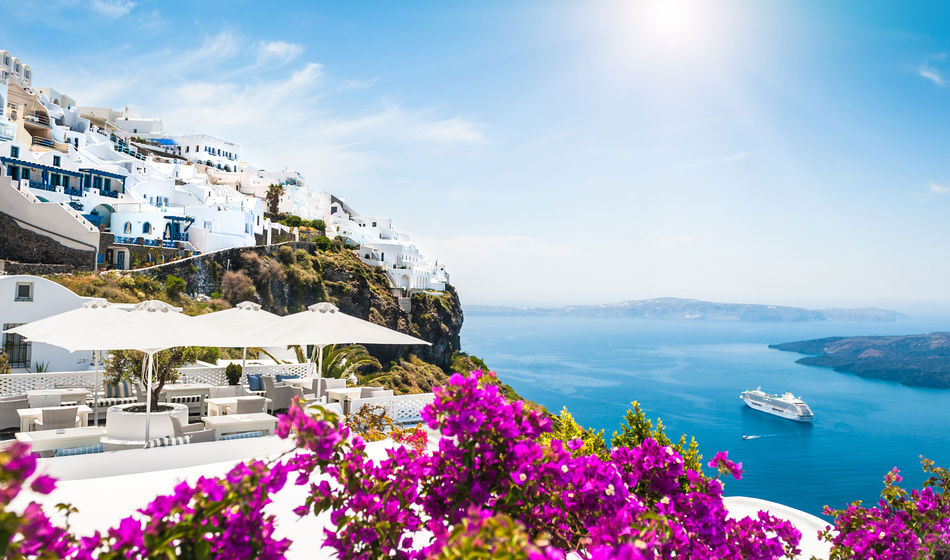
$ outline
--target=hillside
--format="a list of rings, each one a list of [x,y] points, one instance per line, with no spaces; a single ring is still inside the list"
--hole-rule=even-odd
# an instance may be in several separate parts
[[[863,377],[895,381],[905,385],[940,388],[950,388],[950,333],[940,332],[928,334],[899,336],[880,336],[834,337],[769,345],[770,348],[809,355],[795,361],[804,365],[831,368],[836,371],[850,373]]]
[[[752,304],[711,302],[692,299],[670,298],[656,298],[644,300],[634,300],[613,304],[548,308],[532,307],[466,306],[466,311],[473,315],[538,316],[559,316],[613,318],[640,318],[682,320],[731,320],[754,321],[893,321],[907,317],[902,313],[873,307],[849,309],[835,308],[813,310],[794,307]]]
[[[339,243],[290,243],[280,245],[229,250],[126,273],[52,275],[48,277],[83,296],[105,297],[108,301],[129,303],[151,299],[160,299],[182,307],[186,314],[195,315],[227,308],[243,300],[258,301],[266,310],[282,315],[299,311],[314,303],[328,300],[346,313],[416,336],[432,343],[431,347],[371,346],[367,349],[383,363],[383,372],[390,372],[380,380],[399,392],[424,392],[444,382],[452,372],[473,369],[484,363],[461,352],[459,333],[464,319],[456,290],[450,286],[443,293],[425,292],[412,294],[412,315],[404,312],[382,269],[367,266]],[[183,284],[181,291],[174,286]]]

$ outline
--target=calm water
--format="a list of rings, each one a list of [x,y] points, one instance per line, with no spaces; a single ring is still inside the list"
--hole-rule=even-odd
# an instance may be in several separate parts
[[[884,473],[896,465],[904,473],[906,484],[918,486],[923,479],[917,456],[924,455],[944,465],[950,464],[950,390],[918,389],[793,363],[801,355],[768,349],[767,344],[828,336],[870,334],[908,334],[950,329],[950,320],[907,320],[895,323],[768,323],[663,321],[635,319],[597,319],[466,316],[462,336],[463,349],[482,358],[521,395],[557,411],[566,406],[583,425],[615,431],[631,401],[638,400],[650,418],[661,417],[671,437],[684,432],[696,437],[706,458],[718,450],[728,450],[731,458],[744,462],[744,479],[727,483],[726,493],[776,501],[817,514],[825,503],[837,507],[855,499],[877,501]],[[817,415],[812,425],[793,422],[748,409],[738,396],[741,391],[759,386],[769,392],[791,391],[803,397]],[[763,435],[759,439],[741,440],[743,434]]]

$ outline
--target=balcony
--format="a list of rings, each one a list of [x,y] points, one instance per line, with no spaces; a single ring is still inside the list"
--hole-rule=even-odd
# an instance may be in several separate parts
[[[174,249],[178,248],[175,242],[169,241],[164,241],[163,240],[162,245],[165,248]]]
[[[189,241],[189,235],[186,231],[182,233],[172,233],[171,236],[172,240],[177,241]]]
[[[24,124],[28,126],[40,126],[45,128],[49,128],[51,127],[48,113],[36,111],[31,114],[24,115]]]
[[[76,196],[78,197],[83,195],[83,191],[80,189],[73,188],[69,187],[64,187],[63,192],[65,194],[71,196]]]
[[[43,182],[30,180],[29,183],[30,188],[48,191],[52,192],[56,192],[56,187],[50,184],[44,183]]]
[[[55,147],[53,141],[45,138],[33,136],[32,139],[32,145],[35,146],[45,147],[51,149]]]
[[[144,239],[142,243],[146,246],[155,247],[161,247],[163,242],[159,239]]]
[[[112,191],[100,190],[100,195],[113,198],[118,198],[118,192],[114,191]]]
[[[123,244],[136,245],[137,242],[136,238],[130,237],[121,236],[115,235],[113,241],[117,244]]]

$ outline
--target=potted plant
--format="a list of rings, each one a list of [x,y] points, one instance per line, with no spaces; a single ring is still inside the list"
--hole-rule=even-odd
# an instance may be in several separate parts
[[[229,385],[232,386],[240,385],[240,383],[243,371],[241,365],[236,363],[231,363],[226,367],[225,371],[225,375]]]
[[[174,434],[171,418],[176,417],[181,425],[188,424],[188,407],[182,404],[168,403],[159,403],[159,397],[166,383],[179,379],[179,368],[203,360],[215,361],[218,350],[214,348],[190,347],[178,347],[158,352],[153,357],[153,380],[151,394],[140,396],[138,403],[111,406],[106,413],[106,438],[112,442],[140,442],[144,440],[145,432],[146,408],[145,398],[150,399],[150,439]],[[133,382],[142,392],[147,384],[143,367],[144,353],[132,350],[111,351],[105,369],[107,379],[114,383],[121,381]]]

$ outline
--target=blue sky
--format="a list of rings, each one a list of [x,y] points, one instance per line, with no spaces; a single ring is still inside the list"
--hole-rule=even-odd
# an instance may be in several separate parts
[[[196,130],[238,141],[244,158],[262,168],[296,167],[316,186],[344,197],[364,213],[389,216],[425,250],[447,264],[465,303],[557,304],[606,302],[661,296],[804,305],[950,305],[950,169],[947,156],[950,148],[950,6],[940,3],[691,1],[639,2],[330,3],[61,1],[36,4],[0,1],[0,10],[9,20],[0,29],[0,44],[33,66],[35,82],[67,93],[85,105],[130,106],[147,116],[162,117],[167,130]]]

